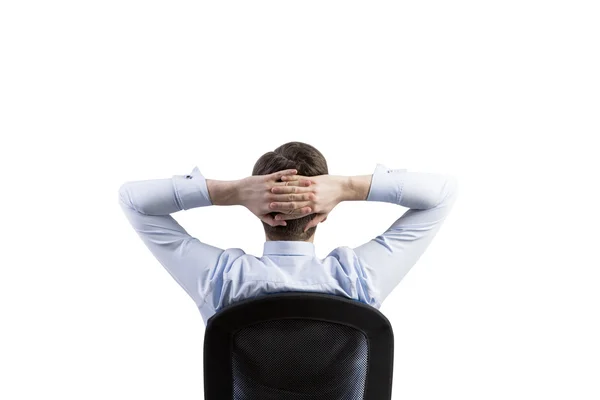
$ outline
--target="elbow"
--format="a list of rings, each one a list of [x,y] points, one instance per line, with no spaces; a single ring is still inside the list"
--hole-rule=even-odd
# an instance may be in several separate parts
[[[118,192],[118,200],[120,205],[122,205],[126,206],[130,208],[133,208],[129,192],[129,187],[128,182],[125,182],[119,187]]]
[[[459,191],[459,187],[458,180],[455,176],[449,175],[446,178],[446,182],[443,188],[441,198],[439,204],[449,203],[453,203],[457,196]]]

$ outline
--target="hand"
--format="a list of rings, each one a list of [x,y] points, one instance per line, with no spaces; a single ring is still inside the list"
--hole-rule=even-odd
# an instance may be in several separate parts
[[[296,219],[309,215],[312,211],[307,197],[310,193],[311,182],[305,179],[289,179],[286,181],[276,182],[286,176],[292,176],[298,172],[294,169],[289,169],[266,175],[251,176],[243,179],[238,182],[238,189],[239,203],[247,208],[255,215],[264,222],[272,226],[286,225],[285,220],[276,220],[268,214],[279,211],[269,206],[275,202],[283,202],[285,206],[286,219]],[[293,198],[288,195],[285,198],[271,191],[276,187],[285,187],[296,191],[292,193],[297,193]]]
[[[279,200],[272,204],[272,208],[283,213],[275,216],[276,221],[295,218],[293,212],[288,213],[285,211],[293,211],[300,203],[293,203],[296,199],[301,200],[296,197],[301,195],[309,201],[301,204],[310,207],[315,216],[311,221],[309,221],[304,229],[305,233],[310,228],[326,220],[328,215],[336,205],[340,203],[344,198],[344,192],[348,183],[348,177],[329,175],[323,175],[308,177],[292,174],[285,174],[280,179],[285,182],[299,182],[310,181],[310,187],[287,186],[278,185],[271,188],[271,192],[283,197]]]

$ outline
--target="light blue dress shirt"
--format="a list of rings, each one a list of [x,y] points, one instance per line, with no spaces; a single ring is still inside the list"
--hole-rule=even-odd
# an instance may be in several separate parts
[[[153,255],[195,302],[206,325],[209,318],[225,306],[238,301],[270,293],[295,291],[327,293],[354,299],[378,308],[425,251],[449,213],[457,196],[457,180],[453,176],[388,168],[381,164],[377,164],[366,201],[390,202],[409,208],[385,232],[360,246],[353,248],[342,246],[333,250],[324,258],[316,257],[314,243],[299,241],[265,241],[262,257],[247,254],[240,248],[223,249],[215,247],[189,235],[170,214],[183,210],[212,205],[205,179],[197,167],[188,175],[175,175],[171,178],[126,182],[119,188],[119,203],[129,222]]]

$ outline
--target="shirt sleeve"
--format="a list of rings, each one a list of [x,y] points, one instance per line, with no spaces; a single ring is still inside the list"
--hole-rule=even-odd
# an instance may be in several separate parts
[[[365,273],[374,287],[374,293],[378,294],[379,304],[386,298],[415,264],[430,244],[454,205],[458,192],[458,184],[456,178],[450,175],[416,172],[411,172],[406,169],[390,169],[381,164],[377,164],[366,200],[397,204],[409,208],[406,212],[391,225],[385,232],[361,246],[353,249]]]
[[[224,250],[202,242],[188,234],[170,214],[183,210],[212,205],[205,179],[196,166],[190,175],[175,175],[171,178],[125,182],[119,189],[119,203],[129,222],[144,243],[160,263],[195,302],[198,307],[203,304],[207,293],[211,270],[218,262]]]

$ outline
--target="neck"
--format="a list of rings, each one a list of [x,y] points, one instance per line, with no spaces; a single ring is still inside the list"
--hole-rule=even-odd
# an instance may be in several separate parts
[[[296,240],[298,241],[309,242],[314,244],[314,235],[311,236],[311,237],[306,240]],[[265,239],[267,241],[277,241],[266,236]],[[285,239],[288,240],[290,239]]]

